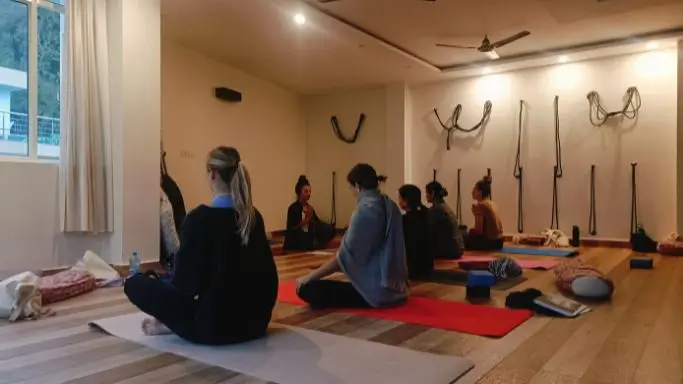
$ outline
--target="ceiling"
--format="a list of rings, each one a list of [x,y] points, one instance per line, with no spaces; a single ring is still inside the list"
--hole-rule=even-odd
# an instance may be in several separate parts
[[[412,82],[431,81],[451,76],[461,70],[471,70],[473,66],[505,64],[546,55],[550,52],[576,52],[633,42],[636,35],[642,39],[660,37],[683,36],[683,0],[479,0],[437,0],[433,2],[418,0],[340,0],[322,4],[316,0],[297,1],[293,0],[163,0],[162,5],[162,30],[164,36],[205,55],[299,93],[309,95],[400,81]],[[460,45],[479,45],[486,33],[493,42],[522,30],[529,30],[531,35],[497,50],[502,59],[490,62],[483,54],[476,51],[435,47],[436,42]],[[305,15],[306,23],[301,27],[293,22],[293,15],[299,12]]]

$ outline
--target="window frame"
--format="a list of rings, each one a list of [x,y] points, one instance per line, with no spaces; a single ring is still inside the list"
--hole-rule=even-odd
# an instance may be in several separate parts
[[[67,11],[68,0],[64,0],[64,5],[59,4],[46,0],[10,0],[12,1],[26,5],[28,9],[28,62],[27,83],[28,105],[28,148],[26,156],[0,155],[0,161],[19,162],[35,162],[58,163],[60,158],[44,157],[38,156],[38,85],[39,81],[38,74],[38,12],[39,8],[43,8],[58,12],[65,16]],[[64,55],[67,42],[66,35],[68,30],[66,20],[64,20],[65,25],[60,49],[61,53],[60,78],[62,79],[60,83],[60,99],[64,100],[63,82],[65,70],[64,69]],[[60,124],[62,119],[63,112],[60,116]],[[63,104],[59,107],[63,110]],[[61,124],[60,125],[60,136],[61,134]]]

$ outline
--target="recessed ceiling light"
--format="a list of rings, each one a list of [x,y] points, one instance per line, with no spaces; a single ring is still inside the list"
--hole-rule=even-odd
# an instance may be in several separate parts
[[[294,17],[294,22],[298,25],[304,25],[306,22],[306,20],[305,16],[301,13],[297,13]]]
[[[570,59],[565,55],[561,55],[563,56],[559,56],[557,60],[559,64],[560,63],[565,63]]]
[[[653,41],[651,42],[649,42],[646,47],[648,48],[646,49],[657,49],[659,45],[658,44],[657,42]]]
[[[488,67],[486,67],[482,69],[482,74],[489,74],[493,71]]]

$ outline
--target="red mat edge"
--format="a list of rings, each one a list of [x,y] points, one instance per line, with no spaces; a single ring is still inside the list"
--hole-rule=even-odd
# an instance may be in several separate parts
[[[438,302],[442,305],[446,305],[475,308],[479,311],[483,310],[485,311],[502,313],[503,312],[513,315],[512,318],[506,326],[493,330],[486,330],[476,331],[466,326],[458,327],[451,326],[451,327],[440,326],[424,321],[421,322],[403,318],[397,318],[394,312],[406,307],[401,307],[382,309],[335,309],[339,312],[351,313],[357,315],[368,317],[391,320],[406,323],[414,324],[434,328],[487,337],[502,338],[534,316],[533,312],[528,310],[514,309],[472,304],[468,303],[424,297],[413,296],[408,300],[413,300],[413,303]],[[307,304],[296,295],[295,280],[280,282],[278,293],[278,301],[294,305],[305,306]],[[480,319],[484,322],[493,319],[499,320],[500,316],[491,316]],[[480,328],[482,325],[478,320],[473,328]]]

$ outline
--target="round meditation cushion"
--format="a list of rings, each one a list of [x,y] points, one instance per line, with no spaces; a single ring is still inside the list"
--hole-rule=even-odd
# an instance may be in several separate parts
[[[610,298],[614,290],[614,285],[611,279],[610,279],[600,271],[592,266],[585,264],[579,259],[575,259],[562,262],[555,268],[556,283],[559,289],[579,297],[594,299],[605,299]]]
[[[675,256],[683,256],[683,241],[664,241],[658,243],[657,250],[661,255]]]

